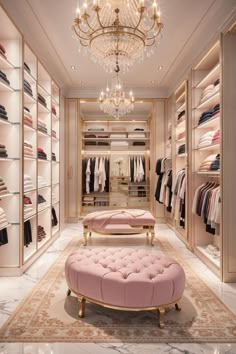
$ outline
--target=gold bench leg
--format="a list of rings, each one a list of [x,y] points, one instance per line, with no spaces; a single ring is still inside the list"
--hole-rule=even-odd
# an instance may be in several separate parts
[[[175,305],[176,312],[177,311],[181,311],[181,308],[177,302]]]
[[[164,308],[160,308],[159,310],[158,308],[159,314],[159,326],[162,330],[165,326],[164,321],[165,310]]]
[[[82,297],[83,298],[78,298],[79,303],[80,301],[80,305],[79,314],[78,313],[79,317],[79,318],[83,318],[85,315],[85,310],[86,298]]]
[[[154,246],[154,242],[155,234],[154,228],[152,228],[151,231],[151,246]]]

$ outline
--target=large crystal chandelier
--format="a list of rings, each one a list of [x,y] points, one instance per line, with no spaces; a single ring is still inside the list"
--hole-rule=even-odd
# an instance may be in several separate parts
[[[120,64],[122,71],[126,71],[135,60],[143,58],[145,50],[149,54],[152,47],[158,43],[163,27],[160,18],[160,11],[155,0],[84,0],[86,1],[76,8],[76,16],[72,28],[75,34],[75,38],[79,39],[81,46],[88,48],[92,58],[96,62],[100,62],[108,71],[112,71],[114,59],[118,55]]]
[[[119,76],[120,67],[119,69],[118,59],[117,58],[114,77],[112,78],[111,87],[107,86],[106,90],[101,92],[99,97],[100,107],[104,112],[118,119],[122,116],[128,113],[134,109],[134,96],[131,90],[127,98],[124,90],[122,81]]]

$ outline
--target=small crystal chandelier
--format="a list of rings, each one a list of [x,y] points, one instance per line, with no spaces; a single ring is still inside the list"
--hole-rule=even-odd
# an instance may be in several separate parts
[[[107,87],[105,92],[102,90],[99,97],[100,107],[104,112],[118,119],[122,116],[128,113],[134,109],[134,97],[132,91],[129,92],[129,96],[127,99],[123,86],[123,84],[119,76],[119,72],[120,70],[118,62],[118,58],[117,58],[114,77],[112,79],[111,88]]]
[[[113,68],[114,58],[118,56],[121,68],[123,72],[127,71],[132,63],[137,60],[143,58],[145,51],[147,55],[152,51],[151,47],[158,43],[163,27],[160,18],[160,12],[156,0],[85,0],[82,6],[76,8],[76,15],[72,28],[75,35],[74,37],[79,40],[82,47],[87,47],[93,60],[103,65],[107,71],[111,72]]]

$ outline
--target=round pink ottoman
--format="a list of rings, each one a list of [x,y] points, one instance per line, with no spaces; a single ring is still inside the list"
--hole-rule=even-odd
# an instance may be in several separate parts
[[[70,255],[67,260],[65,266],[65,275],[69,289],[67,295],[69,296],[72,290],[79,297],[80,301],[80,305],[79,318],[84,316],[86,300],[105,306],[125,310],[151,310],[155,309],[159,311],[159,324],[161,328],[164,327],[164,319],[165,307],[174,304],[177,310],[180,309],[177,303],[180,299],[183,293],[185,285],[185,274],[183,269],[176,261],[157,252],[150,252],[142,249],[124,248],[108,248],[104,249],[99,248],[95,249],[83,249]]]

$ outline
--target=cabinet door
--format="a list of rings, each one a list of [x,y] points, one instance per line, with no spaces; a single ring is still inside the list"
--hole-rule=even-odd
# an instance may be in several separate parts
[[[80,189],[81,179],[78,172],[79,168],[78,161],[81,161],[80,157],[81,151],[80,123],[79,114],[79,99],[67,99],[66,102],[65,132],[65,199],[65,222],[73,222],[77,221],[80,214],[80,204],[81,206],[80,197],[81,193],[79,193]]]

